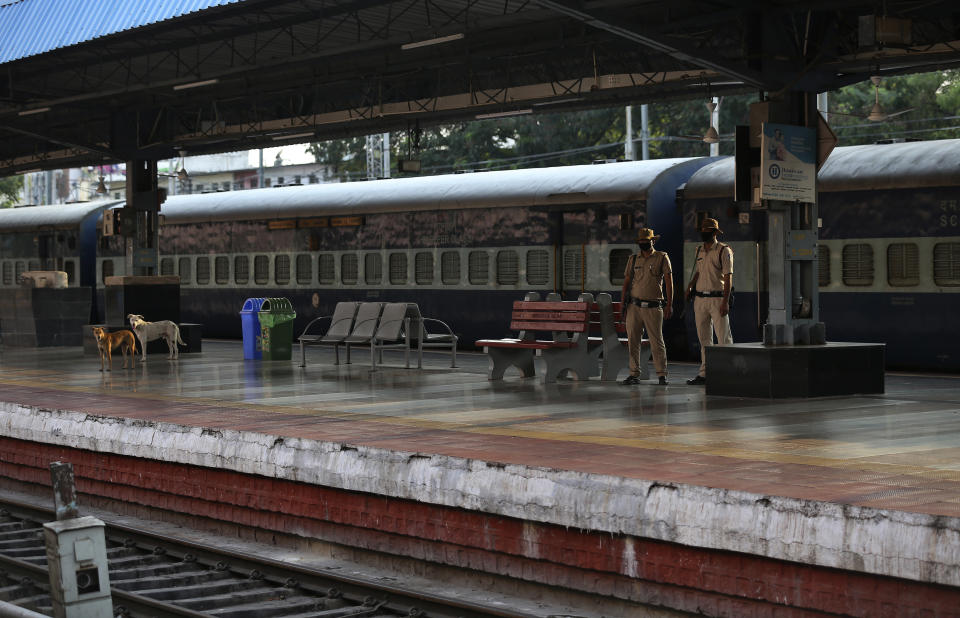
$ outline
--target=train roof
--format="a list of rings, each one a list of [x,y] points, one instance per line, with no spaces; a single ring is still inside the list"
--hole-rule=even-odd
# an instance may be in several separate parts
[[[960,183],[960,139],[852,146],[836,148],[818,174],[819,192],[830,192],[956,186]],[[691,176],[684,190],[684,197],[688,199],[733,198],[735,163],[732,156],[705,166]]]
[[[78,226],[87,216],[105,208],[122,202],[114,200],[98,200],[98,201],[61,205],[50,205],[0,209],[0,229],[9,230],[24,230],[54,228],[73,228]]]
[[[172,196],[161,206],[166,223],[185,223],[218,220],[257,220],[354,213],[372,213],[521,206],[546,206],[643,200],[660,175],[670,170],[699,159],[663,159],[594,165],[495,171],[345,183],[322,184],[191,195]]]

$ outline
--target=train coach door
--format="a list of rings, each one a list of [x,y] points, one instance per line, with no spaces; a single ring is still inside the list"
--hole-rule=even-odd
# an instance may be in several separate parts
[[[583,292],[587,290],[588,261],[587,248],[589,241],[588,213],[584,210],[561,213],[558,235],[554,259],[555,269],[555,289],[566,299],[575,299]]]

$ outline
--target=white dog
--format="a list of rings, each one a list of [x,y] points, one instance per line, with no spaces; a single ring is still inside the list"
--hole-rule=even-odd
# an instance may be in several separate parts
[[[160,339],[165,339],[169,349],[169,359],[175,359],[179,357],[179,351],[177,345],[187,345],[181,339],[178,326],[174,322],[167,320],[152,322],[145,321],[142,315],[134,314],[129,314],[127,318],[140,343],[142,351],[142,362],[146,362],[146,348],[149,341]]]

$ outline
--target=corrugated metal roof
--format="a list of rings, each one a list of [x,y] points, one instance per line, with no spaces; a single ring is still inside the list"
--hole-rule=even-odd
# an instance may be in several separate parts
[[[599,203],[646,199],[648,191],[661,174],[692,159],[662,159],[657,160],[594,165],[496,171],[336,184],[324,184],[193,195],[171,196],[163,205],[161,211],[167,223],[181,223],[217,220],[252,220],[326,215],[416,211],[438,209],[497,208],[521,205],[556,206],[573,203]]]
[[[818,174],[818,192],[828,192],[947,186],[956,186],[960,181],[960,139],[951,139],[889,144],[849,146],[835,149]],[[684,195],[685,199],[733,198],[735,162],[732,157],[705,166],[695,173],[686,184]]]
[[[101,37],[198,12],[214,7],[238,3],[244,0],[95,0],[21,0],[0,6],[0,64],[88,41]]]
[[[30,207],[0,209],[0,230],[6,231],[15,230],[29,230],[49,228],[70,228],[78,226],[87,216],[102,209],[121,203],[114,200],[100,200],[96,201],[65,205],[34,206]]]

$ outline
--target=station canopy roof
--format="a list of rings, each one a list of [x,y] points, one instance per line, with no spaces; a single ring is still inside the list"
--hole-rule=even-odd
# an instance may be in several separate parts
[[[0,175],[43,169],[248,149],[388,131],[415,131],[418,126],[469,119],[694,98],[744,92],[825,91],[880,75],[925,71],[960,66],[960,16],[954,0],[837,1],[789,0],[761,3],[736,0],[163,0],[0,0]]]

